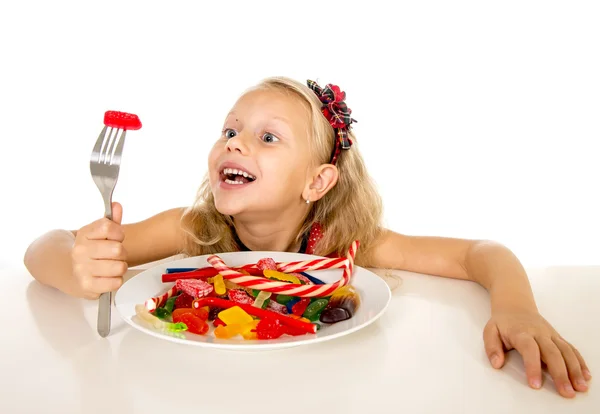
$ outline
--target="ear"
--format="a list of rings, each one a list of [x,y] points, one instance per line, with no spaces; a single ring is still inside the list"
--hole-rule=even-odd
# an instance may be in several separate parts
[[[312,202],[319,200],[332,188],[336,185],[339,175],[337,167],[332,164],[324,164],[316,168],[312,177],[310,177],[302,196],[304,200],[309,200]]]

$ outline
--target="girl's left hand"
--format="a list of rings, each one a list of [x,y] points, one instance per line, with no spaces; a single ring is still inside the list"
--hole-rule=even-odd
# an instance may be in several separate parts
[[[569,343],[537,312],[525,311],[495,311],[484,329],[484,343],[486,352],[493,367],[499,369],[505,364],[505,352],[514,349],[521,354],[530,386],[537,389],[541,387],[542,381],[542,362],[546,364],[547,370],[553,379],[556,389],[562,396],[570,398],[575,396],[575,390],[582,392],[588,391],[587,381],[592,378],[585,361],[576,348]]]

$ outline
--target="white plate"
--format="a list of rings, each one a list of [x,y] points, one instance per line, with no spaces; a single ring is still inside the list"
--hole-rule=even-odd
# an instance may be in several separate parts
[[[356,288],[360,296],[360,306],[352,318],[331,325],[323,324],[321,329],[315,334],[309,334],[301,336],[291,336],[285,335],[277,339],[267,340],[245,340],[239,336],[231,339],[220,339],[212,336],[213,326],[209,321],[211,329],[207,335],[198,335],[185,332],[177,336],[167,334],[150,329],[136,322],[135,305],[144,303],[147,299],[161,295],[175,283],[162,283],[162,275],[169,268],[198,268],[210,266],[206,260],[207,256],[198,256],[165,263],[141,272],[122,285],[115,295],[115,306],[122,319],[136,329],[153,336],[169,341],[191,345],[234,350],[266,350],[290,347],[321,342],[347,335],[367,326],[379,318],[388,307],[391,297],[391,292],[386,282],[369,270],[356,266],[350,283]],[[250,263],[255,263],[262,258],[271,257],[277,262],[288,262],[308,260],[322,257],[303,254],[280,252],[248,252],[223,253],[219,255],[228,266],[240,266]],[[332,283],[340,279],[342,275],[341,269],[306,272],[328,283]]]

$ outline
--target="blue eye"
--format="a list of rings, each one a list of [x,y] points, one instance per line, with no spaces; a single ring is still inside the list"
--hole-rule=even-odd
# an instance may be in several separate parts
[[[225,137],[228,139],[235,137],[237,134],[237,132],[235,130],[231,129],[225,129],[223,132]]]
[[[266,142],[275,142],[280,140],[274,135],[270,133],[265,133],[263,136],[263,140]]]

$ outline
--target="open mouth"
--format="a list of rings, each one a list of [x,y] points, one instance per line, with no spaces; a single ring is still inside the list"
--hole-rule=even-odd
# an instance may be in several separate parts
[[[237,185],[241,185],[253,182],[256,180],[256,177],[245,171],[238,169],[230,168],[226,168],[222,170],[220,175],[222,180],[223,181],[228,184]]]

